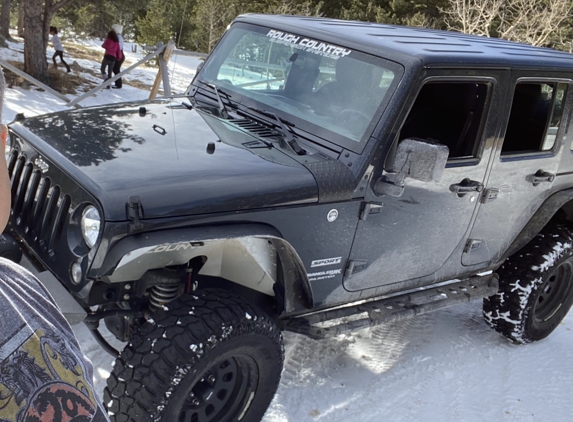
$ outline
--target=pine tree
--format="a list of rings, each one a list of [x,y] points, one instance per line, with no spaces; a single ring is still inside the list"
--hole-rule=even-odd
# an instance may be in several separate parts
[[[225,30],[226,26],[230,23],[235,16],[236,5],[234,0],[198,0],[194,12],[194,23],[195,29],[194,34],[196,49],[200,51],[210,52]]]
[[[195,2],[194,0],[174,0],[170,2],[165,2],[161,0],[151,0],[148,5],[146,12],[136,19],[135,24],[137,31],[137,41],[142,44],[153,45],[160,41],[166,42],[170,39],[174,39],[177,43],[179,47],[189,47],[186,41],[186,35],[191,33],[192,29],[192,12]]]
[[[140,16],[144,15],[149,0],[77,0],[69,7],[63,8],[58,17],[67,22],[70,22],[75,32],[87,36],[105,37],[113,24],[120,23],[124,28],[124,34],[131,34],[135,32],[135,20]]]
[[[10,39],[9,27],[10,25],[10,14],[11,0],[2,0],[1,6],[0,17],[0,35],[6,39]]]

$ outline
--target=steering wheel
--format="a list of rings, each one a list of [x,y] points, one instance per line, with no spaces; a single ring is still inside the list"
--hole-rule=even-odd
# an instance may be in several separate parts
[[[346,108],[337,113],[335,118],[337,122],[343,122],[341,123],[352,125],[354,128],[354,130],[363,128],[366,128],[370,122],[372,118],[364,113],[355,109]],[[362,122],[364,124],[358,124]],[[351,127],[350,130],[353,130]]]
[[[285,96],[284,95],[274,94],[270,93],[272,94],[268,94],[269,96],[277,98],[281,101],[290,105],[302,111],[310,110],[310,106],[308,104],[302,103],[300,102]]]

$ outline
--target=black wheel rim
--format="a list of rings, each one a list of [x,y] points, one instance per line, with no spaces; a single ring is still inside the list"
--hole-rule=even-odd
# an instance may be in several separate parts
[[[198,381],[188,390],[187,395],[179,413],[177,421],[182,422],[198,422],[227,421],[234,417],[240,417],[248,408],[252,399],[251,386],[256,383],[258,376],[257,368],[253,359],[247,356],[236,356],[230,358],[222,359],[202,374]]]
[[[549,320],[557,313],[571,293],[573,286],[571,280],[573,273],[573,265],[569,260],[558,266],[549,274],[541,288],[540,293],[537,298],[534,314],[535,320],[541,324]]]

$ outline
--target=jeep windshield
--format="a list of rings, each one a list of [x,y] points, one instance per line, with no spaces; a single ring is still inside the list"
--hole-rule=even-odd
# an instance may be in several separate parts
[[[396,63],[314,38],[257,26],[240,23],[234,25],[228,30],[195,79],[200,88],[206,89],[206,84],[215,85],[224,93],[223,98],[245,106],[245,110],[258,109],[268,111],[293,124],[296,128],[345,148],[359,151],[372,132],[396,87],[403,72],[402,67]]]

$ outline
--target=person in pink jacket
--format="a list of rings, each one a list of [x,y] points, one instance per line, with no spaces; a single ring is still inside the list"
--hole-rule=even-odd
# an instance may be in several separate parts
[[[102,45],[105,50],[104,57],[101,64],[101,69],[102,77],[105,81],[112,76],[112,73],[116,60],[121,60],[122,54],[117,34],[113,30],[109,32],[107,37]]]

